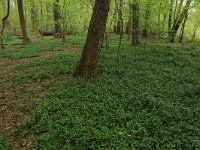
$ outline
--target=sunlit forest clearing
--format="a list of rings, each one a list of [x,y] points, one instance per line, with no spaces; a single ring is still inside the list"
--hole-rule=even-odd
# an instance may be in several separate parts
[[[93,149],[170,150],[174,149],[181,150],[200,150],[200,5],[199,0],[72,0],[0,0],[0,150],[27,150],[31,149],[58,150],[78,149],[82,150]]]

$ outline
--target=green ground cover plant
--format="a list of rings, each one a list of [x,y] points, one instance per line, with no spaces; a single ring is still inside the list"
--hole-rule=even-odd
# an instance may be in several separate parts
[[[200,128],[199,124],[200,116],[199,102],[200,92],[200,60],[198,59],[200,55],[199,47],[192,46],[166,45],[151,44],[139,46],[135,48],[130,46],[128,42],[124,41],[120,53],[120,65],[117,64],[115,50],[117,46],[117,38],[111,38],[110,48],[106,49],[102,49],[102,54],[100,62],[100,68],[101,74],[96,78],[76,79],[70,78],[70,72],[75,65],[79,57],[79,53],[73,53],[62,55],[58,55],[49,60],[45,59],[18,66],[14,69],[24,69],[30,70],[18,78],[28,77],[28,80],[41,80],[45,78],[51,79],[63,74],[69,76],[69,78],[53,88],[51,91],[46,94],[46,98],[39,105],[33,115],[17,126],[16,133],[28,134],[33,136],[34,142],[31,148],[48,149],[200,149]],[[40,76],[42,73],[51,75],[49,76]]]
[[[0,149],[3,150],[7,150],[8,149],[10,145],[10,141],[8,137],[6,135],[2,134],[0,134]]]

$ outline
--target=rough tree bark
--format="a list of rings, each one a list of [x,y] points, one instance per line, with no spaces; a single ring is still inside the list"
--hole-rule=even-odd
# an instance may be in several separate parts
[[[24,15],[23,0],[17,0],[18,9],[19,17],[21,28],[22,36],[23,40],[23,44],[26,44],[31,42],[28,36],[27,31],[25,19]]]
[[[135,2],[131,4],[132,12],[132,45],[135,46],[139,44],[140,43],[139,40],[139,4],[136,2]]]
[[[55,26],[54,30],[54,34],[55,38],[62,38],[62,34],[61,23],[61,18],[62,20],[61,16],[59,2],[59,0],[54,0],[53,8],[54,20]]]
[[[0,34],[0,49],[4,49],[3,38],[3,34],[5,27],[6,20],[8,19],[10,12],[10,0],[7,0],[7,13],[5,17],[3,17],[2,22],[2,26]]]
[[[95,0],[95,5],[94,5],[92,17],[90,23],[87,37],[85,45],[83,49],[82,55],[79,63],[73,75],[75,77],[88,77],[97,76],[98,74],[98,72],[97,67],[100,54],[100,51],[103,38],[105,31],[107,20],[109,10],[110,6],[110,0]]]

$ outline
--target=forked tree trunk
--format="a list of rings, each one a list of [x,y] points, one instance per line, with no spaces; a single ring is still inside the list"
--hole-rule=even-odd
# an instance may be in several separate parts
[[[8,19],[10,12],[10,0],[7,0],[7,13],[5,17],[3,17],[2,22],[2,26],[0,34],[0,49],[4,49],[3,38],[3,34],[5,27],[6,20]]]
[[[192,0],[187,0],[185,5],[184,6],[180,6],[184,4],[182,3],[180,3],[178,9],[177,17],[174,19],[172,27],[169,33],[170,42],[175,42],[176,35],[181,25],[181,24],[184,20],[185,16],[189,11],[190,6],[192,2]],[[183,7],[182,10],[181,12],[181,7]],[[183,1],[184,0],[180,1],[183,2]]]
[[[27,34],[27,30],[26,25],[24,14],[23,1],[24,0],[17,0],[18,9],[19,17],[21,28],[22,36],[23,40],[23,44],[26,44],[31,42]]]
[[[53,8],[54,20],[55,25],[54,32],[55,38],[62,38],[62,34],[61,31],[62,33],[61,24],[61,15],[60,11],[59,0],[54,0]]]
[[[96,0],[95,3],[92,16],[90,23],[87,37],[85,45],[83,49],[82,56],[78,65],[74,73],[74,77],[90,77],[98,75],[97,67],[100,54],[100,51],[103,38],[105,31],[107,20],[109,10],[110,6],[110,0]]]
[[[135,2],[132,4],[131,3],[132,13],[132,45],[135,46],[139,44],[140,43],[139,40],[139,4]]]

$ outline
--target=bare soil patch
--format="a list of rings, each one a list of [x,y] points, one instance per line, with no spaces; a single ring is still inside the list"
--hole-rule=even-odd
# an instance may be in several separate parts
[[[46,80],[40,82],[36,82],[30,81],[28,83],[22,84],[16,84],[13,80],[14,77],[18,76],[20,72],[13,72],[12,69],[17,65],[26,63],[36,60],[34,59],[52,57],[55,55],[63,53],[77,51],[79,47],[69,47],[67,48],[57,47],[52,50],[52,51],[43,52],[42,51],[38,57],[27,58],[15,59],[4,58],[0,58],[0,134],[1,132],[5,133],[13,139],[14,141],[19,140],[19,142],[13,142],[16,144],[13,144],[14,148],[11,149],[25,149],[22,147],[31,141],[27,139],[23,139],[21,136],[18,140],[15,136],[14,137],[13,130],[17,123],[19,123],[22,119],[23,118],[28,115],[34,110],[37,105],[37,103],[41,101],[44,97],[45,93],[52,87],[47,87],[46,85],[48,81]],[[59,81],[66,80],[66,79],[67,78],[62,76],[55,80]]]

